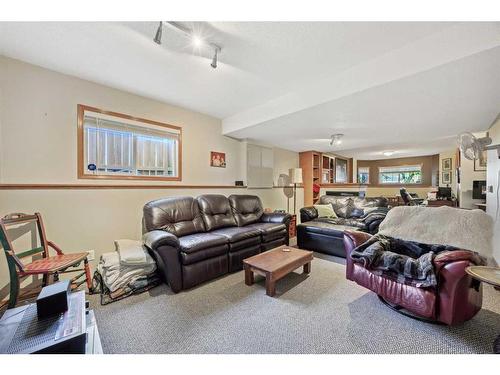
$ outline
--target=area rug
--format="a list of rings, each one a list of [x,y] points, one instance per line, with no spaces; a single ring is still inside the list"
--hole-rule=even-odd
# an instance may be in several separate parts
[[[103,347],[104,353],[334,353],[492,353],[492,343],[500,331],[500,292],[485,286],[483,309],[470,321],[456,327],[439,326],[414,320],[399,314],[382,304],[375,294],[345,279],[345,267],[341,259],[319,255],[312,263],[311,275],[304,275],[300,269],[277,282],[277,294],[274,299],[265,295],[264,279],[257,276],[254,286],[245,286],[243,271],[228,275],[176,295],[164,284],[145,293],[104,306],[99,305],[97,296],[91,296],[91,305],[95,311]]]

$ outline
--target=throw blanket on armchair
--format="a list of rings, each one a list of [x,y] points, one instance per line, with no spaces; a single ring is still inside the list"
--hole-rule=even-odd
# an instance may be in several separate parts
[[[380,235],[376,235],[366,242],[352,251],[351,258],[355,263],[359,263],[376,275],[380,275],[398,282],[417,287],[431,287],[437,285],[437,279],[434,271],[433,260],[434,256],[443,251],[451,251],[457,249],[453,247],[444,245],[429,245],[415,242],[392,238]]]
[[[437,284],[433,262],[434,256],[443,251],[452,251],[458,248],[479,253],[485,257],[490,256],[492,251],[493,222],[491,218],[481,210],[467,210],[448,207],[438,207],[401,206],[391,209],[384,220],[380,225],[378,234],[354,250],[350,255],[354,262],[359,263],[376,274],[381,275],[399,282],[419,287],[431,287]],[[475,264],[485,264],[485,259],[478,255]]]
[[[379,228],[379,234],[390,237],[427,244],[433,244],[437,243],[477,252],[485,257],[491,257],[492,252],[493,222],[492,218],[481,210],[473,210],[459,209],[445,206],[439,207],[399,206],[391,209]]]

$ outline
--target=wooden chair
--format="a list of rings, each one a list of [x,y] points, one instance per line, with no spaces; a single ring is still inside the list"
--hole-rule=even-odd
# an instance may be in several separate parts
[[[10,278],[10,291],[8,307],[11,308],[15,307],[19,296],[21,280],[27,276],[42,275],[42,286],[49,285],[51,277],[54,282],[58,282],[60,274],[66,273],[83,271],[71,279],[71,283],[72,289],[76,289],[81,285],[86,282],[89,292],[91,292],[91,276],[90,269],[87,258],[88,254],[87,252],[64,254],[60,248],[51,241],[47,241],[43,222],[40,214],[38,213],[31,215],[20,213],[12,213],[0,219],[0,240],[6,254]],[[7,230],[8,227],[21,225],[30,223],[36,223],[39,238],[40,246],[32,249],[16,253],[13,246]],[[21,258],[32,257],[38,254],[42,255],[40,259],[35,260],[30,263],[22,263]],[[49,247],[55,251],[56,255],[50,256],[49,251]],[[83,268],[75,269],[71,269],[78,267],[83,261],[84,265]]]

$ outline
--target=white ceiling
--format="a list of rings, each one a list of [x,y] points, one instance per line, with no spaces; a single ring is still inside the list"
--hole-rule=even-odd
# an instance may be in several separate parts
[[[323,151],[338,151],[361,158],[381,158],[384,150],[399,151],[394,156],[428,154],[453,146],[455,135],[462,130],[485,130],[500,111],[500,23],[356,23],[324,22],[320,23],[248,22],[183,23],[223,47],[218,69],[209,67],[212,50],[195,51],[186,38],[169,28],[164,28],[162,47],[152,42],[158,22],[98,23],[4,23],[0,24],[0,54],[107,85],[212,115],[223,120],[223,133],[236,138],[248,138],[297,151],[312,149]],[[330,149],[328,138],[334,132],[346,133],[342,148]]]

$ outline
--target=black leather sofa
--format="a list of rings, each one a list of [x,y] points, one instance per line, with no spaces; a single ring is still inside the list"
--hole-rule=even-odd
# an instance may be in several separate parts
[[[325,195],[320,197],[319,204],[331,204],[338,218],[319,218],[317,210],[313,207],[305,207],[300,210],[301,222],[297,227],[297,244],[299,248],[317,251],[345,258],[345,253],[343,241],[343,235],[345,230],[356,230],[374,234],[378,232],[378,227],[385,217],[389,209],[388,202],[385,197],[367,198],[336,196]]]
[[[156,261],[161,276],[174,292],[187,289],[230,272],[241,270],[243,259],[275,247],[289,243],[288,229],[291,217],[289,214],[273,213],[264,213],[260,198],[252,195],[232,195],[228,197],[221,195],[209,194],[195,198],[186,196],[165,198],[147,203],[143,209],[143,241]]]

